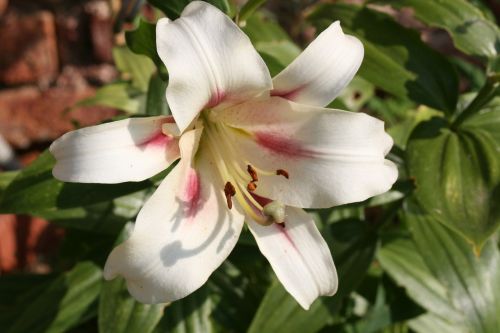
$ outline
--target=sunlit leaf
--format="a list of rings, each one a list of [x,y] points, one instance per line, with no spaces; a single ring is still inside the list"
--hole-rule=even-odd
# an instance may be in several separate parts
[[[119,82],[103,86],[95,92],[94,96],[85,99],[78,102],[74,107],[104,106],[124,111],[130,113],[138,113],[141,107],[141,102],[140,93],[131,87],[128,83],[123,82]]]
[[[428,121],[420,123],[413,132],[408,143],[407,154],[407,160],[410,176],[414,178],[416,186],[415,194],[418,201],[434,218],[456,231],[479,247],[493,234],[500,224],[500,189],[500,159],[498,155],[498,144],[487,131],[465,126],[456,131],[450,129],[448,123],[439,118],[434,118]]]
[[[146,92],[148,87],[149,80],[155,69],[155,66],[151,59],[146,56],[133,53],[128,47],[115,47],[113,50],[113,57],[116,65],[120,72],[121,72],[124,79],[130,79],[133,87],[137,88],[140,92]]]

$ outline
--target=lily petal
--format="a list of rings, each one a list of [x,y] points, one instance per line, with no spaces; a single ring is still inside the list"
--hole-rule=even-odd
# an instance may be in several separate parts
[[[54,177],[62,181],[88,183],[117,183],[129,181],[141,181],[151,177],[166,168],[179,157],[178,139],[162,133],[162,124],[175,122],[172,117],[160,116],[161,117],[134,118],[112,122],[81,129],[67,133],[52,143],[50,151],[57,161],[53,170]]]
[[[306,212],[299,208],[287,207],[285,223],[268,226],[263,226],[249,220],[248,225],[256,240],[260,250],[270,263],[278,278],[286,289],[297,301],[306,311],[311,304],[320,295],[333,295],[337,290],[338,280],[336,271],[331,254],[328,247],[311,218]]]
[[[170,77],[166,94],[168,103],[179,127],[182,132],[189,126],[203,108],[212,108],[223,102],[235,103],[263,93],[267,93],[273,87],[269,72],[265,64],[252,45],[248,37],[230,19],[214,6],[200,1],[193,1],[185,8],[180,18],[174,21],[170,21],[165,18],[158,21],[156,33],[158,54],[167,67]]]
[[[157,303],[170,302],[186,296],[204,284],[210,275],[227,257],[236,243],[243,225],[244,216],[236,209],[228,210],[223,193],[223,185],[217,175],[213,172],[211,162],[202,154],[196,157],[193,165],[190,157],[194,156],[201,129],[185,132],[180,141],[182,158],[180,162],[161,184],[139,213],[132,236],[112,251],[105,265],[104,274],[105,279],[111,279],[119,275],[125,278],[129,292],[139,301],[145,303]]]
[[[325,30],[288,66],[273,79],[274,90],[270,93],[274,96],[279,96],[299,103],[316,106],[325,106],[338,96],[343,88],[350,82],[360,66],[364,55],[363,45],[357,38],[343,33],[338,20]]]
[[[385,132],[383,122],[365,114],[307,106],[291,102],[282,98],[274,97],[267,101],[250,102],[218,112],[216,116],[229,125],[238,129],[231,131],[233,137],[225,140],[232,142],[240,152],[239,160],[248,162],[261,169],[271,171],[283,169],[288,172],[288,179],[282,176],[260,174],[256,193],[261,196],[280,201],[287,205],[308,208],[324,208],[363,200],[389,190],[397,178],[398,173],[395,165],[384,158],[393,144],[391,137]]]

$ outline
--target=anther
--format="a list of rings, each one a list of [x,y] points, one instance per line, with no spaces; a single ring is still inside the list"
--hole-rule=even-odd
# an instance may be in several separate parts
[[[277,171],[276,169],[276,175],[280,175],[286,177],[284,178],[289,179],[289,174],[286,170],[282,169],[278,169]]]
[[[232,199],[231,199],[236,193],[234,186],[229,182],[228,182],[225,184],[224,191],[227,203],[228,208],[231,209],[232,207]]]
[[[248,166],[247,164],[247,171],[251,177],[253,182],[259,181],[258,180],[258,175],[256,170],[249,164]]]
[[[257,187],[257,184],[254,182],[252,181],[248,183],[247,186],[247,190],[251,192],[255,191]]]

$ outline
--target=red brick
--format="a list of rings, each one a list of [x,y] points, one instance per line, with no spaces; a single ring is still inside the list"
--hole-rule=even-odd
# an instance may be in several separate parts
[[[56,39],[54,17],[49,11],[40,11],[30,14],[21,14],[14,11],[11,11],[4,16],[0,24],[0,39],[2,42],[2,54],[0,58],[0,81],[8,85],[30,83],[37,83],[46,85],[54,79],[58,72],[58,60]]]
[[[78,101],[94,94],[95,89],[87,85],[86,81],[80,76],[77,71],[70,68],[57,81],[58,85],[47,90],[43,91],[33,86],[0,91],[0,132],[8,142],[16,148],[26,148],[35,143],[52,141],[64,133],[73,129],[75,121],[83,126],[98,123],[115,115],[116,111],[108,108],[100,107],[81,108],[69,113],[65,112]]]

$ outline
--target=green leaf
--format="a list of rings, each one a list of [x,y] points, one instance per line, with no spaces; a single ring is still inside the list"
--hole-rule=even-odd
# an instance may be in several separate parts
[[[60,209],[76,208],[111,200],[118,197],[145,189],[153,185],[151,181],[134,182],[117,184],[90,184],[64,183],[57,180],[52,176],[52,170],[55,160],[47,150],[37,160],[20,172],[17,176],[8,186],[5,190],[3,198],[0,204],[0,213],[13,213],[20,214],[25,213],[35,215],[49,215]]]
[[[41,332],[48,333],[65,332],[79,323],[84,317],[90,305],[96,300],[101,288],[102,278],[101,270],[93,264],[86,262],[79,264],[70,271],[63,274],[44,289],[27,301],[21,311],[17,313],[16,320],[10,328],[5,332],[10,333],[23,333],[28,332],[32,333]]]
[[[454,230],[479,247],[493,234],[500,224],[500,192],[499,188],[500,174],[500,160],[498,154],[498,144],[487,131],[472,127],[463,126],[460,130],[452,131],[444,120],[436,117],[428,121],[420,123],[413,132],[410,138],[407,149],[407,163],[410,176],[414,178],[416,186],[415,194],[418,201],[426,211],[439,221]]]
[[[465,0],[442,0],[438,1],[432,0],[378,0],[378,2],[389,4],[398,9],[408,7],[412,9],[415,17],[427,25],[444,29],[448,31],[452,38],[456,47],[467,54],[492,58],[497,57],[500,46],[500,31],[497,25],[486,18],[481,11],[472,4]]]
[[[133,220],[143,205],[146,197],[145,191],[140,191],[131,194],[119,197],[110,201],[107,201],[92,205],[67,209],[60,209],[52,211],[44,211],[42,215],[56,225],[68,229],[87,231],[91,231],[98,234],[104,234],[117,235],[122,229],[125,224]]]
[[[452,65],[442,56],[423,43],[418,33],[412,30],[405,28],[394,21],[390,16],[367,8],[344,4],[326,4],[318,6],[307,18],[321,31],[325,29],[335,20],[340,20],[343,28],[347,33],[355,35],[362,41],[365,49],[365,57],[359,72],[360,76],[386,91],[398,97],[408,98],[418,103],[450,113],[455,110],[458,97],[458,77]]]
[[[304,311],[286,291],[279,282],[275,282],[268,290],[262,302],[248,331],[249,333],[284,332],[316,332],[334,321],[332,315],[338,311],[343,300],[353,290],[358,286],[372,261],[377,242],[376,233],[364,222],[356,220],[345,220],[332,225],[330,234],[333,239],[332,243],[335,244],[334,258],[339,278],[339,288],[336,295],[332,297],[323,297],[315,301],[308,311]]]
[[[175,19],[179,17],[183,10],[192,0],[148,0],[148,2],[162,11],[171,19]],[[204,1],[211,4],[218,8],[225,13],[231,16],[231,7],[228,0],[208,0]]]
[[[73,108],[92,106],[97,106],[95,105],[110,107],[130,113],[138,113],[140,109],[141,105],[140,99],[136,98],[140,93],[136,91],[127,83],[123,82],[119,82],[104,86],[96,91],[94,96],[85,99],[78,102]]]
[[[264,4],[267,0],[248,0],[243,6],[240,11],[238,15],[238,22],[241,26],[245,26],[246,22],[246,21],[258,8]]]
[[[480,112],[475,114],[469,118],[463,123],[461,127],[467,129],[471,131],[485,131],[492,136],[498,149],[496,150],[500,150],[500,130],[499,132],[500,124],[500,97],[496,97],[496,98],[486,105]]]
[[[300,54],[301,50],[290,38],[286,32],[271,18],[260,12],[256,12],[249,17],[243,30],[248,36],[256,49],[261,55],[274,76],[276,74],[284,68]]]
[[[3,194],[8,186],[14,179],[18,175],[19,171],[11,171],[9,172],[0,172],[0,202],[1,202]]]
[[[171,303],[165,310],[165,314],[154,331],[154,333],[161,333],[165,332],[174,333],[210,333],[213,331],[210,316],[213,306],[212,300],[208,297],[207,289],[202,287],[201,289],[181,300]]]
[[[419,304],[432,313],[440,316],[454,322],[460,322],[462,319],[462,315],[450,302],[447,289],[432,273],[426,264],[411,238],[399,236],[384,244],[382,248],[377,252],[377,257],[383,269],[400,285],[406,288],[408,295]]]
[[[308,311],[303,310],[287,292],[283,287],[280,282],[276,280],[268,290],[247,333],[289,332],[302,332],[306,333],[311,332],[316,332],[332,321],[327,307],[320,301],[315,301]]]
[[[119,70],[126,79],[130,78],[132,86],[143,92],[147,91],[149,80],[155,69],[155,66],[151,59],[146,56],[133,53],[128,47],[113,47],[113,57],[116,65]]]
[[[104,282],[101,293],[99,303],[98,323],[100,333],[151,333],[162,317],[165,304],[143,304],[136,301],[131,297],[126,287],[126,283],[124,279],[121,278],[111,281]]]
[[[500,265],[500,252],[494,239],[489,240],[483,247],[481,253],[474,253],[472,247],[464,240],[451,232],[417,207],[411,205],[406,214],[406,219],[412,232],[415,245],[422,258],[432,275],[446,287],[451,306],[457,309],[462,315],[463,324],[467,326],[470,332],[500,332],[500,297]]]
[[[427,313],[409,321],[408,326],[414,331],[418,333],[438,332],[443,333],[467,333],[467,329],[460,324],[453,324],[447,321],[447,320],[432,313]]]
[[[150,80],[147,94],[146,105],[146,114],[151,116],[162,115],[169,115],[170,113],[165,94],[168,83],[162,80],[159,74],[153,74]]]
[[[156,41],[156,24],[150,23],[140,18],[137,28],[134,30],[125,32],[125,36],[127,45],[131,51],[137,54],[145,55],[151,59],[157,67],[159,71],[166,75],[166,69],[157,52]]]

